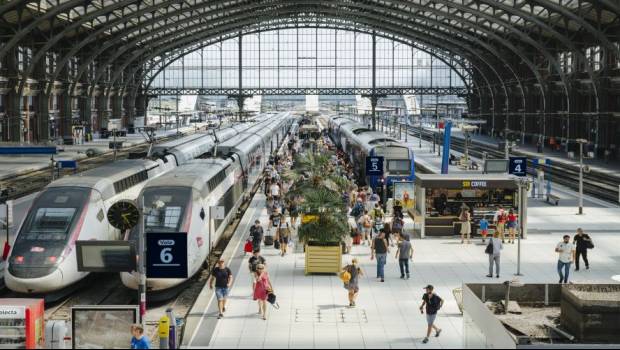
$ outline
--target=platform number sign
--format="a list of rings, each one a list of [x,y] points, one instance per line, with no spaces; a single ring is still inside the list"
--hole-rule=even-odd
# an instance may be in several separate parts
[[[366,157],[366,175],[369,176],[381,176],[383,175],[384,163],[384,157],[378,157],[368,156],[370,157]]]
[[[149,233],[146,235],[147,243],[147,252],[146,256],[147,270],[147,278],[188,278],[187,233]]]
[[[527,176],[527,158],[525,157],[512,157],[510,158],[509,167],[509,173],[513,175],[523,177]]]

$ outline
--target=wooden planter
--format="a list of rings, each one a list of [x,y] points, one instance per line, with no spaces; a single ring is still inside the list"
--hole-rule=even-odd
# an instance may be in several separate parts
[[[323,246],[305,245],[305,274],[307,275],[313,273],[339,273],[342,268],[342,249],[340,244],[332,246]]]

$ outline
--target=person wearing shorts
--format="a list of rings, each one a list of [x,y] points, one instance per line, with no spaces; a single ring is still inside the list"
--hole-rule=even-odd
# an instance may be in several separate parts
[[[438,312],[443,305],[444,301],[438,295],[434,293],[434,287],[431,284],[424,288],[426,291],[422,298],[423,302],[420,307],[420,311],[423,315],[426,310],[426,318],[428,326],[426,336],[423,341],[424,344],[428,343],[430,335],[433,329],[435,330],[435,336],[439,337],[442,331],[442,330],[435,325],[435,320]]]
[[[507,225],[509,233],[509,243],[515,244],[517,226],[517,216],[511,208],[507,217]]]
[[[219,312],[218,319],[221,319],[224,315],[225,310],[226,312],[226,305],[227,299],[232,282],[233,278],[231,270],[225,266],[225,261],[222,259],[220,259],[217,264],[217,265],[212,271],[211,275],[209,279],[209,285],[212,290],[215,285],[215,292],[218,303]]]

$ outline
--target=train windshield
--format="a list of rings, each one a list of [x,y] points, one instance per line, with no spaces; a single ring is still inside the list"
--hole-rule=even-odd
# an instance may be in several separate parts
[[[392,175],[407,175],[411,173],[411,161],[406,159],[402,160],[388,160],[387,168],[391,176]]]
[[[145,190],[144,195],[144,206],[146,210],[145,221],[145,232],[179,232],[183,224],[186,209],[191,199],[191,188],[178,188],[169,188],[165,189],[159,188],[150,188]]]
[[[27,267],[50,267],[55,265],[59,260],[83,212],[87,206],[91,192],[91,189],[75,187],[58,187],[45,189],[35,201],[25,220],[22,228],[17,236],[11,256],[12,269],[22,266]]]
[[[36,241],[61,241],[63,242],[67,240],[74,225],[81,212],[86,206],[90,193],[90,189],[82,188],[66,188],[51,188],[46,190],[37,198],[35,203],[31,209],[17,240]]]

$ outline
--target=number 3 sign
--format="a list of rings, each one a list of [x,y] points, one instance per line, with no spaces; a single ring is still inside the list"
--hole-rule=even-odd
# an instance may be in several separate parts
[[[187,251],[187,233],[148,233],[146,237],[147,239],[147,278],[188,278]]]

